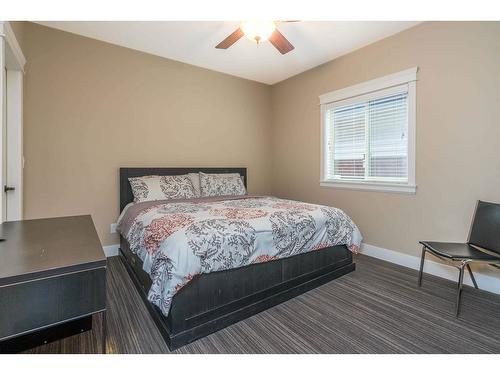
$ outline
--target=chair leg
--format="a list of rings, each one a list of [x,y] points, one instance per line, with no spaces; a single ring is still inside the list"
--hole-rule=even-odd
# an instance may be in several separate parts
[[[470,275],[472,281],[475,288],[476,289],[478,289],[478,286],[476,281],[469,264],[466,265],[466,266]]]
[[[462,290],[463,278],[464,274],[464,270],[465,264],[461,264],[458,268],[459,268],[459,276],[457,288],[457,292],[456,309],[456,317],[460,316],[459,315],[461,298]]]
[[[421,287],[422,283],[423,271],[425,258],[426,250],[424,245],[422,248],[421,260],[419,272],[418,282],[418,286]]]

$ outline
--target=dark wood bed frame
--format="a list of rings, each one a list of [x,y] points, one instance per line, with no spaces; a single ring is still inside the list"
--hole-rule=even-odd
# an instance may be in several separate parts
[[[147,294],[151,285],[151,278],[142,268],[142,260],[132,253],[125,238],[120,237],[120,256],[126,268],[169,348],[173,350],[230,325],[330,281],[354,270],[355,266],[351,253],[346,246],[336,246],[269,262],[256,264],[234,269],[196,276],[174,296],[169,314],[166,318],[158,308],[147,300]],[[176,175],[201,172],[208,173],[239,173],[244,179],[245,187],[247,183],[246,168],[120,168],[120,210],[134,200],[128,178],[149,175]]]

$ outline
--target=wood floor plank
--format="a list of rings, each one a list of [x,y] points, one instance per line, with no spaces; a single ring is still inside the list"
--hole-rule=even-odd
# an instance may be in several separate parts
[[[357,266],[356,271],[181,348],[173,353],[500,353],[500,296],[468,287],[464,289],[461,317],[457,320],[453,315],[456,289],[454,283],[431,275],[425,275],[422,289],[416,286],[417,272],[410,269],[359,254],[356,258]],[[108,334],[107,347],[109,353],[169,353],[168,349],[122,264],[116,256],[108,260],[107,294],[108,298]],[[35,348],[26,353],[99,353],[100,332],[96,330]],[[100,327],[99,317],[95,317],[94,326]]]

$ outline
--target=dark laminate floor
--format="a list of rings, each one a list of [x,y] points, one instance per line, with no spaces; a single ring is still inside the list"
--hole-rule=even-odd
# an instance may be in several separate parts
[[[455,284],[426,274],[422,290],[416,287],[417,272],[412,270],[365,256],[358,256],[356,271],[309,292],[177,350],[178,353],[500,353],[500,296],[465,287],[461,318],[454,319]],[[119,259],[115,257],[109,259],[108,286],[108,353],[165,353],[169,352]],[[42,353],[98,353],[96,333],[86,333],[36,348],[29,352]]]

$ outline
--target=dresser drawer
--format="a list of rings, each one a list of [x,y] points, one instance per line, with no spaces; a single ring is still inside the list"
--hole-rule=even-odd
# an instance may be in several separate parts
[[[95,313],[104,310],[106,306],[106,266],[93,269],[44,278],[36,279],[25,282],[1,286],[0,291],[0,341],[37,329]]]

